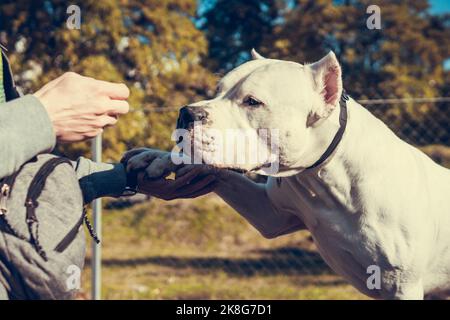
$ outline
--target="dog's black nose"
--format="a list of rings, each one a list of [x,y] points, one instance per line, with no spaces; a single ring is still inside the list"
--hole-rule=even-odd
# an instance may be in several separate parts
[[[187,129],[191,126],[192,126],[195,121],[202,121],[202,124],[205,124],[207,119],[208,113],[209,112],[205,111],[202,107],[196,107],[186,106],[182,108],[181,108],[179,112],[179,116],[177,122],[177,128]]]

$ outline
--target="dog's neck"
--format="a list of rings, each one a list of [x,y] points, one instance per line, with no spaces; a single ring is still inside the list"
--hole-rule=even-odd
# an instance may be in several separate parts
[[[348,112],[347,111],[347,102],[349,99],[348,95],[343,90],[339,103],[339,120],[338,118],[339,123],[339,127],[336,132],[332,140],[324,152],[319,159],[310,166],[305,169],[310,170],[320,166],[328,160],[334,153],[341,140],[346,129]],[[334,128],[335,120],[335,116],[331,119]],[[333,114],[336,115],[337,111]]]
[[[341,112],[341,107],[338,102],[334,109],[328,117],[320,120],[313,126],[309,128],[307,139],[306,137],[307,145],[299,156],[300,162],[291,165],[290,169],[297,172],[314,171],[318,168],[329,162],[334,156],[341,143],[342,137],[334,144],[333,141],[339,133],[340,129],[342,125],[339,120]],[[348,110],[345,109],[347,117],[348,117]],[[344,131],[344,137],[346,134],[345,129]],[[330,154],[329,151],[333,151]]]
[[[339,144],[332,155],[321,165],[316,168],[309,170],[304,170],[300,175],[305,175],[317,177],[335,193],[335,197],[341,201],[349,211],[360,212],[360,204],[358,199],[354,199],[354,195],[358,187],[360,181],[366,183],[374,176],[388,173],[393,162],[400,161],[400,159],[393,159],[390,164],[380,162],[380,157],[375,156],[381,154],[394,154],[393,146],[398,147],[399,145],[395,143],[386,143],[392,139],[400,141],[380,120],[375,117],[367,110],[351,98],[347,103],[347,124],[345,132]],[[338,125],[338,112],[333,112],[329,123],[324,123],[322,129],[323,139],[318,139],[321,150],[317,152],[318,156],[325,150],[333,138],[334,134]]]

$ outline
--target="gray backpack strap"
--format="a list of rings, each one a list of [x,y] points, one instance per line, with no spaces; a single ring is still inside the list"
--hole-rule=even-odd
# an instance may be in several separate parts
[[[42,258],[47,261],[47,255],[39,240],[39,221],[36,214],[36,208],[40,205],[38,200],[44,188],[47,179],[58,165],[65,164],[73,165],[68,159],[60,157],[56,157],[48,160],[41,166],[29,185],[24,205],[26,208],[26,221],[29,233],[29,238],[19,233],[9,222],[7,218],[8,209],[6,203],[14,185],[16,179],[25,164],[16,172],[12,175],[3,179],[0,185],[0,218],[10,233],[22,240],[29,241]],[[84,206],[82,215],[79,221],[63,239],[55,246],[55,251],[62,252],[72,241],[77,235],[79,227],[85,222],[91,236],[96,243],[99,243],[100,241],[95,233],[86,213],[86,209]]]
[[[63,252],[67,247],[75,238],[78,232],[78,228],[83,224],[83,221],[85,223],[90,235],[94,242],[95,241],[98,245],[100,242],[100,240],[95,232],[93,227],[87,216],[87,213],[86,206],[83,207],[83,212],[82,216],[79,221],[63,239],[58,244],[55,248],[54,250],[58,252]]]
[[[7,216],[8,210],[7,201],[10,195],[17,177],[20,173],[24,167],[25,163],[13,174],[2,179],[0,183],[0,218],[10,233],[22,240],[28,241],[26,237],[15,230],[15,229],[10,223],[6,216]],[[37,159],[35,157],[30,161],[26,163],[28,163]]]
[[[35,211],[39,204],[38,199],[44,189],[47,178],[55,169],[59,165],[66,163],[71,165],[71,163],[68,159],[56,157],[57,158],[52,158],[45,162],[36,174],[30,184],[25,202],[26,212],[26,220],[30,236],[31,243],[44,260],[47,260],[47,256],[39,241],[39,223]]]

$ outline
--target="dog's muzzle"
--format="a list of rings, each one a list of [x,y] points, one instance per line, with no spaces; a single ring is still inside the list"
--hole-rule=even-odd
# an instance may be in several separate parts
[[[194,122],[201,121],[202,124],[206,124],[207,120],[208,112],[201,107],[185,106],[181,108],[179,112],[179,116],[177,122],[177,129],[190,129],[194,126]]]

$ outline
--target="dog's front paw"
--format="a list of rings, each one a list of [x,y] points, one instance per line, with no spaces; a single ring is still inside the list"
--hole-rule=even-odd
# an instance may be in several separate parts
[[[145,171],[146,178],[151,179],[163,178],[176,170],[178,166],[173,163],[171,159],[171,153],[159,150],[147,148],[141,148],[129,151],[125,154],[121,161],[126,167],[127,172],[129,173]]]

